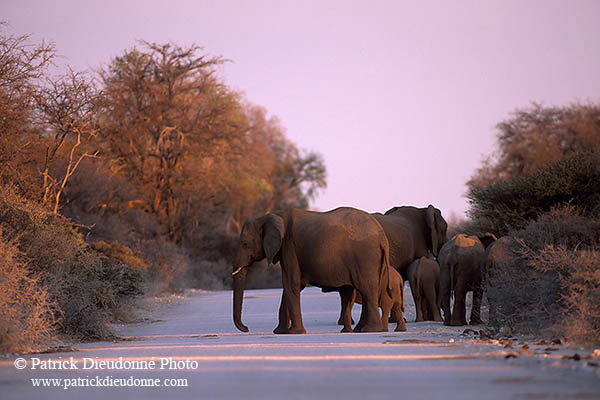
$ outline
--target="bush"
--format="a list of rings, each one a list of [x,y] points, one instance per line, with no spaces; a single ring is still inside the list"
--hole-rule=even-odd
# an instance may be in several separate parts
[[[469,213],[474,222],[478,231],[486,231],[493,232],[498,236],[506,235],[509,230],[524,228],[528,223],[557,205],[568,203],[573,205],[585,215],[590,216],[600,217],[600,153],[589,152],[573,154],[525,176],[513,178],[480,188],[472,187],[469,191],[467,196],[471,205]]]
[[[488,299],[495,305],[497,324],[509,326],[519,332],[561,336],[572,342],[600,344],[600,219],[585,218],[572,205],[554,209],[550,213],[544,214],[521,230],[511,231],[510,235],[516,239],[507,245],[503,243],[505,260],[495,265],[494,271],[489,271]]]
[[[120,312],[127,297],[141,293],[141,274],[122,262],[116,262],[89,247],[82,237],[66,219],[49,213],[40,205],[20,197],[11,186],[0,187],[0,227],[8,240],[14,241],[27,260],[29,269],[37,278],[39,285],[46,288],[51,302],[56,304],[55,316],[59,331],[80,339],[109,338],[112,334],[108,324],[113,313]]]
[[[40,349],[48,344],[53,336],[56,324],[56,316],[60,316],[55,303],[51,299],[47,289],[41,285],[39,276],[32,273],[22,260],[22,256],[15,244],[5,239],[0,230],[0,352],[22,352]]]

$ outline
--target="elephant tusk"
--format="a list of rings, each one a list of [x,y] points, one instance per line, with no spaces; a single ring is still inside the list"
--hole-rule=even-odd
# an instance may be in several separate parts
[[[232,273],[232,276],[234,276],[238,274],[244,267],[245,269],[245,266],[242,266],[238,268]]]

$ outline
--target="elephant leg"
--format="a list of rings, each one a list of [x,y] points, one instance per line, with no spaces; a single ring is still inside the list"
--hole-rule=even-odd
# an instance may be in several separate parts
[[[307,332],[303,326],[301,313],[300,298],[301,287],[300,278],[300,271],[296,260],[289,260],[293,262],[285,264],[292,264],[290,270],[286,268],[282,268],[282,282],[284,287],[283,292],[284,298],[288,309],[291,322],[291,327],[284,333],[297,334],[303,334]]]
[[[396,326],[395,331],[406,331],[406,325],[403,314],[402,307],[397,301],[392,307],[391,313],[391,317],[389,321],[390,322],[396,322]]]
[[[382,311],[381,322],[381,327],[384,332],[387,332],[389,329],[388,325],[389,323],[389,318],[390,312],[392,308],[393,301],[386,292],[386,293],[381,296],[380,307]]]
[[[362,298],[362,305],[361,320],[365,320],[365,323],[358,332],[382,332],[381,319],[379,313],[378,294],[376,290],[372,290],[368,291],[364,290],[361,294]]]
[[[344,319],[345,317],[345,313],[344,296],[342,292],[343,288],[339,291],[340,295],[341,306],[340,315],[337,324],[342,326],[345,325]],[[352,307],[354,303],[354,292],[352,295],[352,303],[350,306],[350,318],[351,324],[355,324],[355,322],[352,317],[351,312]]]
[[[450,325],[457,326],[466,325],[466,292],[464,284],[458,283],[455,292],[455,299],[451,317]]]
[[[470,324],[475,325],[481,324],[481,319],[480,314],[482,295],[482,289],[480,285],[475,287],[473,291],[473,302],[471,311]]]
[[[406,323],[403,315],[402,304],[400,301],[394,301],[394,302],[392,306],[391,315],[394,316],[394,317],[396,324],[394,331],[398,332],[402,332],[406,331]]]
[[[427,303],[428,313],[428,320],[431,320],[439,322],[442,321],[441,315],[440,313],[439,306],[436,294],[434,287],[427,287],[425,295],[425,299]]]
[[[353,321],[351,312],[354,304],[355,291],[353,287],[348,286],[341,289],[340,294],[342,306],[341,314],[340,318],[344,327],[340,332],[352,332],[352,328],[351,325]]]
[[[425,293],[424,291],[421,295],[420,299],[421,303],[421,308],[422,320],[425,321],[430,321],[431,319],[430,311],[428,305],[427,298]]]
[[[272,331],[276,334],[281,334],[285,333],[289,330],[290,326],[289,324],[290,320],[288,309],[285,301],[283,293],[282,294],[279,310],[279,323],[277,327]]]
[[[440,293],[440,297],[441,307],[444,314],[444,325],[450,325],[451,321],[450,302],[451,290],[450,285],[450,281],[448,273],[448,266],[446,265],[441,271]]]
[[[443,310],[444,316],[444,325],[450,325],[451,320],[450,303],[450,292],[451,291],[447,290],[446,291],[442,291],[441,298],[442,312]]]

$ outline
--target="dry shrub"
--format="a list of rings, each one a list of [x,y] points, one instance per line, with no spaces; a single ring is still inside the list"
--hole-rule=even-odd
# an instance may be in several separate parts
[[[116,241],[109,243],[101,240],[91,245],[93,249],[103,254],[112,260],[123,263],[136,270],[144,270],[148,269],[148,265],[144,259],[142,254],[135,252],[128,247],[121,244]]]
[[[560,314],[565,318],[555,317],[551,330],[570,341],[579,344],[591,343],[600,344],[600,252],[593,250],[568,249],[563,245],[556,246],[548,245],[530,259],[530,265],[537,270],[557,275],[560,288],[560,298],[557,302],[560,308]]]
[[[185,288],[190,287],[189,274],[192,264],[186,250],[173,243],[158,239],[146,242],[142,245],[146,259],[150,260],[146,276],[148,281],[147,293],[151,295],[155,295],[167,293],[182,292]]]
[[[112,313],[116,311],[122,312],[121,308],[129,296],[141,293],[141,277],[140,273],[121,262],[116,262],[90,248],[83,238],[66,219],[49,213],[40,204],[22,199],[11,186],[0,187],[0,226],[8,239],[14,241],[27,260],[30,271],[38,277],[39,284],[46,287],[51,301],[55,302],[60,313],[55,313],[59,331],[80,339],[111,338],[112,334],[109,325]]]
[[[42,348],[47,345],[52,338],[55,330],[56,314],[60,315],[47,290],[40,283],[39,277],[31,272],[21,259],[21,255],[15,244],[6,240],[0,230],[0,352],[4,353],[11,352],[24,352]]]
[[[517,332],[560,336],[577,343],[600,344],[600,220],[583,217],[573,206],[563,206],[543,215],[523,229],[510,233],[517,239],[506,244],[502,242],[504,259],[493,266],[493,271],[488,271],[487,295],[496,312],[497,324],[510,326]]]

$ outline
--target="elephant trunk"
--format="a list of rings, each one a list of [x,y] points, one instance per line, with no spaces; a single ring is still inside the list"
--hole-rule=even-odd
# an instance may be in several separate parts
[[[233,315],[233,320],[235,325],[240,331],[244,332],[248,332],[248,327],[243,324],[241,317],[242,309],[243,297],[246,281],[247,267],[241,268],[235,272],[233,277],[234,279]]]

